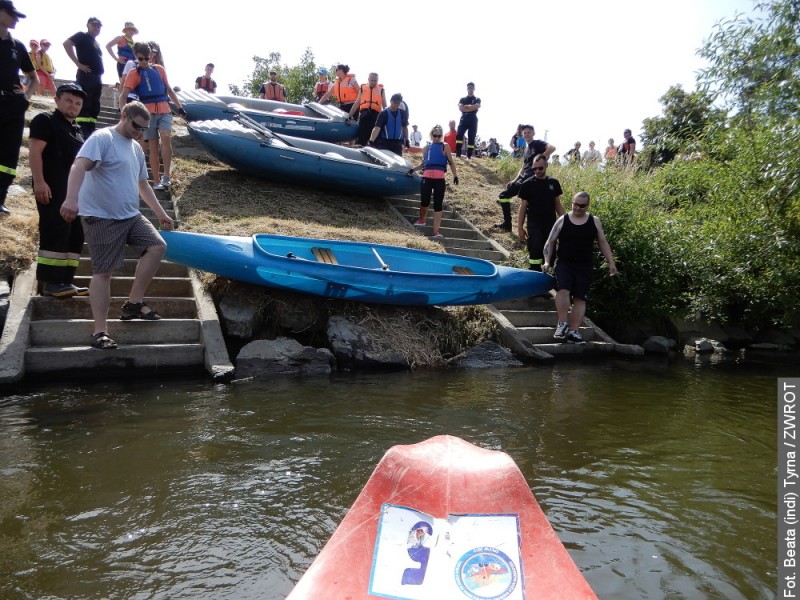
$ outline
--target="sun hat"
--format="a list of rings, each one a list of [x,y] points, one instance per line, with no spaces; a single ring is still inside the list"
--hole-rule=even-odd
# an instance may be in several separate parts
[[[138,35],[139,31],[133,23],[134,22],[125,22],[122,32],[124,33],[128,30],[132,28],[134,35]]]

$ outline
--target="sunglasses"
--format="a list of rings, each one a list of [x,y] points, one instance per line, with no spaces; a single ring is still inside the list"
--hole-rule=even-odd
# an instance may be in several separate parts
[[[585,204],[577,203],[574,202],[572,203],[575,208],[586,208],[588,205],[588,203]]]
[[[149,61],[150,57],[150,55],[145,55],[147,56],[137,56],[137,61]]]
[[[441,138],[442,136],[442,134],[432,134],[431,138]]]
[[[145,131],[149,128],[149,124],[144,126],[140,125],[133,120],[134,119],[129,119],[130,122],[133,128],[137,131]]]
[[[543,171],[547,168],[542,166],[536,166],[538,167],[533,167],[533,171]]]

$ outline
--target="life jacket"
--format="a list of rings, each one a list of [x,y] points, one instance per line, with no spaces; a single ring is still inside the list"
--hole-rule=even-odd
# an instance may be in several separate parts
[[[286,102],[286,97],[285,90],[282,84],[278,83],[274,83],[267,81],[262,84],[264,89],[266,100],[273,100],[282,102]]]
[[[318,81],[315,85],[315,98],[318,102],[325,94],[329,90],[331,85],[332,85],[330,81],[320,82]]]
[[[381,138],[389,140],[403,140],[403,110],[399,108],[393,116],[391,109],[387,108],[385,110],[387,117],[386,125],[381,129]]]
[[[132,48],[133,44],[133,40],[126,36],[122,36],[122,40],[117,43],[118,47],[117,49],[118,55],[124,57],[128,60],[134,60],[135,56]]]
[[[334,90],[333,94],[338,99],[339,103],[352,103],[357,99],[358,92],[349,85],[350,81],[356,76],[354,74],[348,73],[341,82],[338,78],[334,84]],[[346,87],[341,87],[343,82]]]
[[[425,151],[423,162],[425,170],[439,170],[445,172],[447,171],[447,157],[444,151],[444,142],[432,142],[427,145]]]
[[[215,88],[216,88],[216,84],[212,78],[204,76],[202,76],[199,83],[200,87],[199,89],[202,89],[212,94]]]
[[[371,110],[378,112],[384,109],[382,101],[383,85],[378,83],[373,89],[367,84],[362,84],[361,89],[361,99],[359,109],[360,111]]]
[[[141,81],[134,91],[139,96],[139,101],[145,104],[150,104],[158,102],[168,102],[169,98],[166,91],[166,86],[161,76],[160,72],[153,67],[142,68],[137,66],[137,70],[140,76]]]

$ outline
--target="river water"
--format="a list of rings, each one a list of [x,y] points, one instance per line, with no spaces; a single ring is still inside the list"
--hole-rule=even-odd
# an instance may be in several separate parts
[[[445,433],[512,455],[555,529],[598,596],[611,599],[702,598],[774,598],[776,547],[776,376],[800,376],[797,363],[726,360],[719,363],[649,360],[565,363],[516,369],[352,375],[220,385],[198,380],[136,381],[27,386],[0,400],[0,598],[284,598],[325,543],[388,448]]]

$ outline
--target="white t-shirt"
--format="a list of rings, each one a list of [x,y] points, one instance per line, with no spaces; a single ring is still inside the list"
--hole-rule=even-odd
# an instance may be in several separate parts
[[[123,69],[122,80],[124,82],[126,78],[128,73],[137,67],[137,60],[128,60],[125,64]],[[139,99],[138,95],[132,91],[129,91],[128,95],[128,99],[135,100]]]
[[[410,134],[410,144],[414,146],[419,147],[421,143],[422,138],[422,134],[419,130],[413,131]]]
[[[87,172],[78,196],[78,211],[81,216],[90,216],[118,220],[131,218],[140,214],[138,182],[147,180],[147,171],[143,149],[135,140],[127,138],[115,131],[112,126],[95,131],[84,144],[77,155],[78,158],[86,158],[94,163],[93,167]]]

